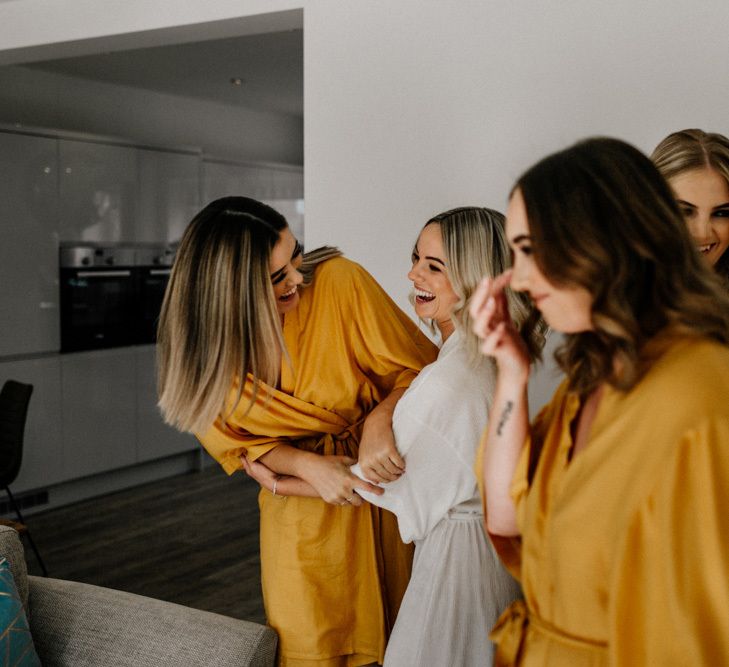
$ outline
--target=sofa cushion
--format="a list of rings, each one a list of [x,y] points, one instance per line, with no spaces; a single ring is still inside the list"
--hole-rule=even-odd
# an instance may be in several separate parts
[[[268,667],[274,666],[277,640],[276,633],[266,626],[107,588],[75,582],[30,576],[31,628],[38,653],[45,667]]]
[[[11,665],[19,667],[40,667],[40,662],[35,651],[26,616],[13,579],[9,564],[6,558],[0,558],[0,656],[2,656],[4,665]]]
[[[6,558],[9,564],[18,593],[26,613],[28,612],[28,590],[27,567],[24,555],[24,551],[17,532],[11,527],[0,525],[0,558]]]

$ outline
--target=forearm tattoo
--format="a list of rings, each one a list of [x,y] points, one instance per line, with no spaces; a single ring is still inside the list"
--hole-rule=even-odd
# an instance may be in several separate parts
[[[497,435],[501,436],[504,427],[512,411],[513,407],[513,401],[507,401],[501,416],[498,423],[497,430]]]

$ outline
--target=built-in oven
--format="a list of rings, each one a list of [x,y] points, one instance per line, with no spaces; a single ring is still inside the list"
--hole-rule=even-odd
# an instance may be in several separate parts
[[[175,253],[167,246],[112,246],[88,245],[62,246],[60,253],[61,351],[68,352],[153,343],[156,339],[156,331],[161,305]]]
[[[61,352],[66,352],[129,345],[136,343],[137,275],[135,269],[135,252],[133,248],[93,246],[71,246],[60,249]]]
[[[145,246],[137,249],[136,262],[138,274],[138,287],[139,291],[138,308],[138,340],[140,344],[156,342],[156,334],[161,307],[174,259],[174,250],[168,246]]]

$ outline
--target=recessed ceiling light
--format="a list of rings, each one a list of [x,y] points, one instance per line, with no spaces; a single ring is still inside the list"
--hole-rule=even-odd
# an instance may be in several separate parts
[[[230,79],[230,84],[234,86],[240,86],[244,83],[244,79],[236,77],[234,77]]]

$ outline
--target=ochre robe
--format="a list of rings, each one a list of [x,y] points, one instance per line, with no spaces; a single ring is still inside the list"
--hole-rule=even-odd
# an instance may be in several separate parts
[[[280,390],[261,391],[252,410],[245,415],[251,395],[251,381],[248,377],[239,406],[224,424],[219,421],[199,440],[229,474],[242,467],[239,457],[244,452],[253,461],[282,442],[324,454],[345,454],[356,458],[363,417],[395,388],[407,387],[420,369],[435,358],[437,350],[362,267],[344,258],[334,258],[317,267],[313,285],[301,290],[299,307],[285,316],[283,332],[290,362],[283,360]],[[268,623],[279,633],[279,666],[351,667],[382,660],[387,638],[408,581],[412,557],[411,547],[400,542],[395,516],[366,503],[359,507],[330,505],[317,498],[276,497],[264,489],[260,492],[262,585]]]
[[[587,446],[570,460],[572,425],[581,403],[563,384],[532,425],[532,442],[524,449],[512,486],[521,538],[492,538],[504,562],[522,583],[525,599],[506,611],[491,636],[499,643],[495,665],[608,666],[729,665],[729,349],[711,341],[676,339],[635,387],[626,393],[606,387],[589,434]],[[542,449],[532,480],[529,474],[530,456],[534,447]]]

